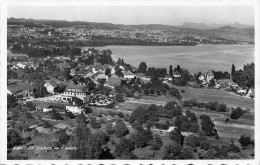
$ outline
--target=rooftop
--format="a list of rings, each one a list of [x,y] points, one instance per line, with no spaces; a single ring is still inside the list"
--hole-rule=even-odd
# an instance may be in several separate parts
[[[7,86],[8,90],[12,93],[15,93],[19,91],[26,90],[31,90],[34,88],[28,83],[23,82],[19,82],[17,83],[11,84]]]

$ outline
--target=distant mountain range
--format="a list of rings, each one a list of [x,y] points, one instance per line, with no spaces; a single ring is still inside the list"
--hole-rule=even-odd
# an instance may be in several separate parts
[[[249,25],[243,24],[236,22],[232,24],[210,24],[198,23],[186,22],[181,25],[177,27],[188,28],[190,28],[204,30],[208,30],[215,29],[223,27],[228,26],[240,29],[251,28],[253,28],[253,25]]]
[[[250,25],[246,25],[238,23],[230,24],[213,24],[207,25],[203,23],[190,23],[188,22],[184,23],[180,26],[176,26],[157,24],[132,25],[115,24],[109,23],[83,22],[85,21],[73,21],[71,22],[63,20],[39,20],[19,18],[9,18],[7,22],[8,25],[15,24],[32,24],[37,23],[37,26],[43,24],[55,27],[64,27],[81,25],[85,25],[85,28],[92,29],[117,30],[136,30],[134,29],[143,30],[148,30],[152,31],[159,30],[165,32],[169,32],[174,35],[178,36],[183,35],[193,35],[210,38],[211,39],[223,39],[237,41],[254,42],[254,26]]]

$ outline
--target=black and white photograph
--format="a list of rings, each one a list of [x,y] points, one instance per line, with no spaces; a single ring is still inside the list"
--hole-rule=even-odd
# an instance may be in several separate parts
[[[168,3],[139,5],[135,3],[131,5],[105,3],[76,5],[71,1],[71,5],[57,4],[7,4],[2,12],[6,12],[2,21],[6,22],[3,29],[7,35],[1,35],[1,41],[5,43],[1,50],[1,75],[7,75],[2,77],[1,94],[6,101],[1,108],[1,122],[5,123],[4,128],[6,143],[1,143],[1,149],[6,148],[0,158],[8,161],[21,160],[97,160],[162,160],[184,160],[187,165],[189,160],[212,160],[213,165],[216,160],[245,160],[259,162],[256,149],[259,139],[256,135],[257,121],[256,112],[260,107],[255,104],[257,97],[256,91],[260,81],[255,81],[256,73],[256,38],[259,33],[256,29],[256,7],[260,3],[248,0],[248,4],[224,5],[222,0],[219,5],[166,5]]]

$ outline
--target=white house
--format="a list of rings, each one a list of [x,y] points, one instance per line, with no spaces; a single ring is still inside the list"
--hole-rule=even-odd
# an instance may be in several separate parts
[[[100,79],[105,79],[107,81],[108,80],[108,76],[102,73],[103,74],[98,74],[95,78],[96,81]]]
[[[124,75],[124,79],[132,79],[136,77],[136,75],[134,75],[129,69]]]
[[[174,71],[173,77],[177,78],[181,77],[181,75],[177,70],[175,73]]]
[[[206,81],[208,82],[212,79],[214,79],[214,75],[212,71],[213,70],[209,70],[206,75]]]
[[[15,65],[18,67],[23,69],[27,66],[25,64],[19,63]]]
[[[44,85],[46,88],[48,92],[49,93],[54,94],[55,90],[56,88],[57,90],[58,84],[57,83],[53,81],[48,81],[50,82],[46,82]]]

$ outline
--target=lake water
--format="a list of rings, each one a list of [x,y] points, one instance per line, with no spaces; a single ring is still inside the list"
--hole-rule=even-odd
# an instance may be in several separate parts
[[[115,62],[119,58],[123,58],[125,62],[137,67],[139,66],[140,62],[144,61],[150,67],[163,67],[168,69],[171,64],[174,69],[179,63],[180,67],[188,69],[192,73],[196,73],[201,70],[203,74],[208,70],[222,71],[226,71],[230,72],[232,63],[234,64],[237,70],[242,68],[244,64],[254,62],[254,45],[198,45],[196,46],[109,46],[96,48],[102,50],[107,49],[111,49],[113,53],[112,56]]]

